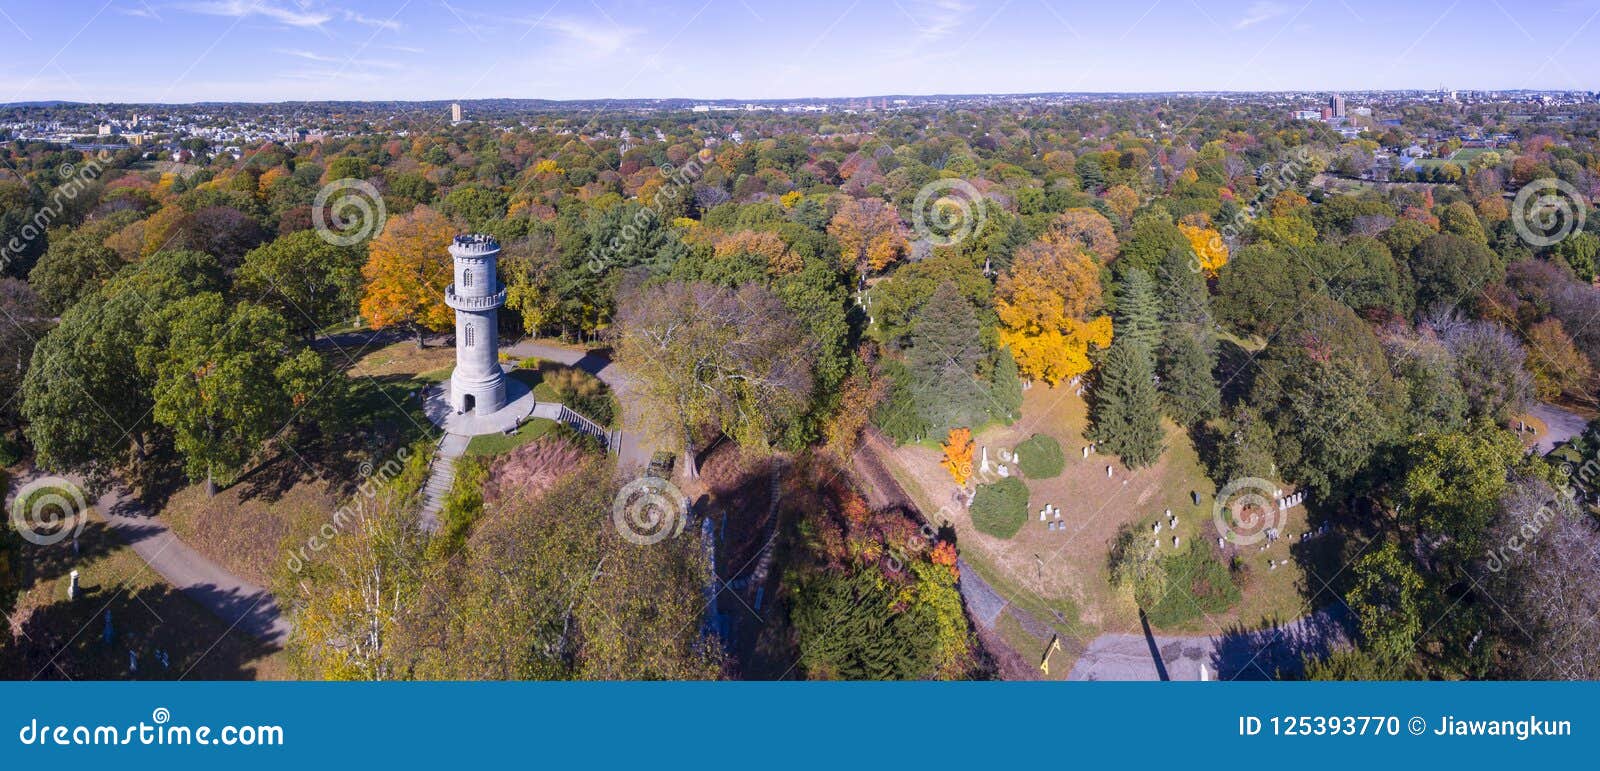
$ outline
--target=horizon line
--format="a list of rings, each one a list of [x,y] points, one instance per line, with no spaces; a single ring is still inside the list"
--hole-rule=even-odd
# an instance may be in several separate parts
[[[1126,96],[1143,97],[1204,95],[1386,94],[1466,92],[1593,94],[1598,90],[1566,88],[1413,88],[1300,89],[1190,89],[1155,91],[1131,90],[1047,91],[1025,92],[969,92],[889,93],[847,96],[745,97],[572,97],[568,98],[526,97],[354,99],[204,100],[181,102],[91,101],[45,98],[21,100],[0,103],[0,108],[50,105],[69,106],[102,106],[106,105],[149,106],[330,104],[399,104],[456,103],[463,104],[523,101],[571,104],[590,102],[666,102],[758,104],[769,103],[824,102],[900,98],[918,99],[983,97],[1008,98],[1059,96]]]

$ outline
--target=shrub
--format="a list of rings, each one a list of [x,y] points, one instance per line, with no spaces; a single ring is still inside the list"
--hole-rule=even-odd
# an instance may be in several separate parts
[[[0,433],[0,468],[10,467],[20,462],[24,456],[24,451],[21,444]]]
[[[1011,538],[1018,532],[1027,518],[1029,493],[1025,484],[1017,477],[1009,477],[992,484],[983,485],[978,488],[971,507],[971,515],[975,526],[982,532],[1001,538]]]
[[[1027,440],[1017,446],[1015,450],[1019,457],[1018,465],[1023,473],[1031,479],[1046,479],[1056,477],[1062,473],[1065,463],[1064,453],[1058,441],[1049,435],[1035,434]]]
[[[1160,627],[1169,627],[1199,618],[1204,614],[1222,614],[1241,600],[1241,593],[1239,587],[1227,566],[1213,556],[1211,549],[1196,540],[1192,540],[1185,551],[1165,556],[1161,564],[1167,575],[1166,590],[1159,602],[1147,610],[1150,624]]]
[[[546,373],[545,380],[568,407],[586,416],[603,426],[611,425],[615,412],[614,403],[608,388],[595,376],[575,368],[561,368]]]

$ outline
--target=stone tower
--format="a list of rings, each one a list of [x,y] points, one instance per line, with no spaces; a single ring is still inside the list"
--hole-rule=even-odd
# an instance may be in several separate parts
[[[498,360],[497,310],[506,300],[506,288],[498,281],[496,267],[500,247],[492,237],[485,235],[462,235],[456,237],[449,248],[454,264],[454,282],[446,290],[446,303],[455,310],[457,363],[450,380],[450,405],[456,411],[484,415],[500,410],[506,403],[505,376]]]

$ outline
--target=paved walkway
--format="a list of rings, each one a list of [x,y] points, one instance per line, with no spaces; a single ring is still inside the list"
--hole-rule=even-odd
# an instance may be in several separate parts
[[[1545,424],[1546,430],[1539,436],[1535,446],[1540,454],[1548,454],[1557,446],[1582,433],[1589,422],[1584,417],[1559,407],[1543,402],[1536,402],[1529,412]]]
[[[468,436],[446,433],[440,439],[430,469],[429,475],[422,492],[422,502],[419,513],[420,526],[427,532],[435,532],[439,526],[437,518],[452,487],[456,471],[456,460],[463,456],[470,441]]]
[[[205,557],[180,541],[165,522],[150,515],[143,505],[118,488],[100,497],[94,504],[111,529],[127,542],[138,556],[169,583],[235,629],[244,631],[273,645],[282,646],[287,639],[290,629],[270,592],[233,574]],[[14,481],[17,488],[45,475],[35,471]],[[82,486],[82,479],[68,476],[74,483]]]
[[[619,367],[607,358],[584,350],[526,340],[501,349],[515,358],[537,357],[575,367],[596,376],[610,388],[620,409],[620,429],[616,433],[618,464],[619,469],[643,469],[649,464],[652,450],[645,445],[642,430],[644,422],[644,407],[634,395],[637,390],[633,380]]]
[[[1323,656],[1349,641],[1342,604],[1284,624],[1257,630],[1230,629],[1219,635],[1182,636],[1127,634],[1103,634],[1093,639],[1068,674],[1070,680],[1200,680],[1200,665],[1205,664],[1209,680],[1271,680],[1281,675],[1300,675],[1303,655]]]

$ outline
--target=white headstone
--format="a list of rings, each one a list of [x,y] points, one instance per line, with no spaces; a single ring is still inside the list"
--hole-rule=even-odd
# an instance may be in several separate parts
[[[79,590],[79,572],[76,568],[70,571],[70,580],[67,592],[69,601],[75,599]]]

